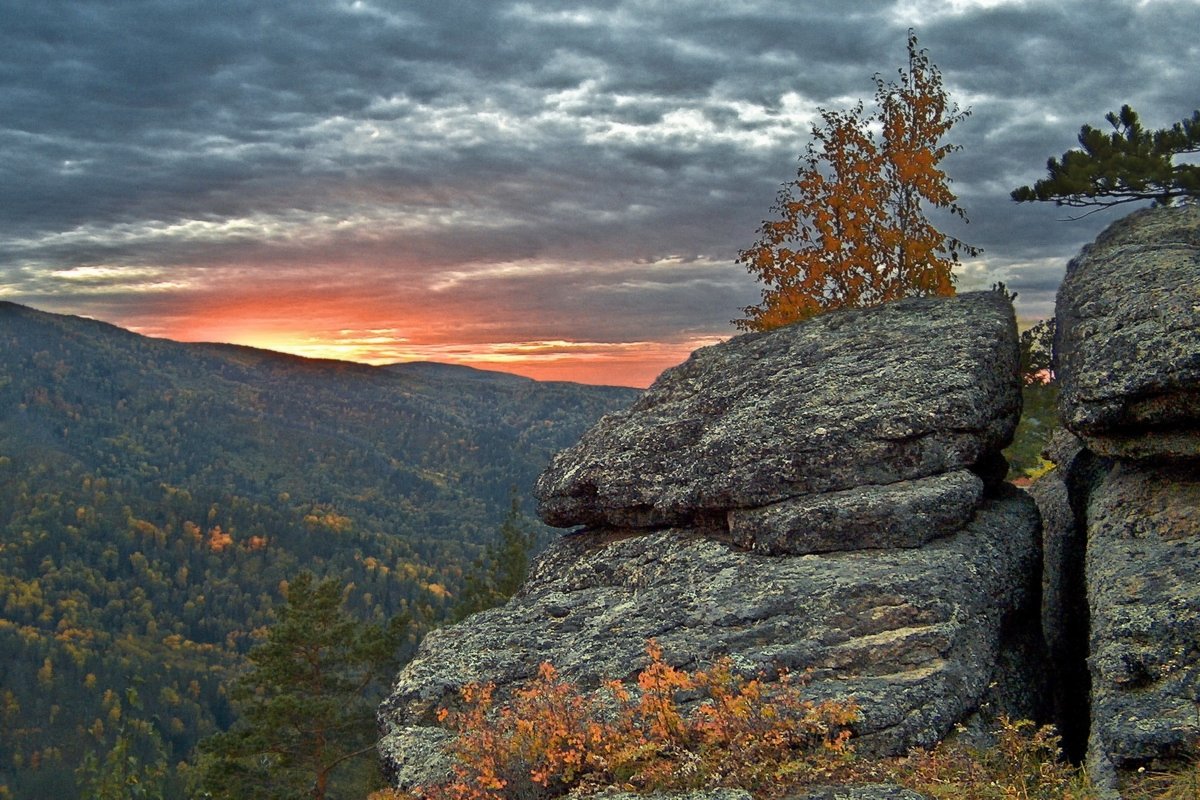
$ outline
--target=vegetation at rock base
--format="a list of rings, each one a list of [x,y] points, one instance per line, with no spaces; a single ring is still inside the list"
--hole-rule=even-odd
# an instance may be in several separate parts
[[[287,586],[287,603],[278,611],[278,622],[269,629],[265,640],[247,655],[251,668],[231,682],[230,699],[239,717],[228,731],[214,734],[201,742],[197,781],[204,797],[233,800],[285,800],[307,796],[315,800],[352,796],[335,788],[357,762],[374,773],[375,711],[384,685],[398,669],[398,651],[406,637],[409,620],[399,615],[386,623],[370,624],[354,619],[344,610],[345,589],[337,579],[315,580],[311,573],[301,573]]]
[[[590,693],[561,678],[550,664],[542,664],[537,676],[507,702],[496,702],[494,684],[464,686],[459,711],[440,711],[442,722],[459,735],[449,746],[454,775],[444,783],[401,791],[389,788],[371,794],[369,800],[545,800],[614,790],[647,794],[681,792],[717,787],[746,789],[759,798],[783,798],[807,786],[889,783],[904,786],[935,800],[1100,800],[1083,767],[1064,761],[1054,727],[999,716],[985,746],[974,744],[961,730],[931,749],[916,749],[904,757],[868,758],[856,756],[850,732],[860,713],[852,701],[813,702],[804,697],[804,681],[785,674],[770,682],[737,674],[728,658],[719,659],[711,668],[688,672],[668,666],[654,641],[647,648],[651,663],[637,675],[635,689],[613,681]],[[1175,764],[1137,771],[1120,788],[1126,800],[1200,800],[1200,750]]]
[[[1058,736],[1052,726],[1039,726],[1028,720],[1012,720],[1001,715],[992,734],[993,743],[986,747],[969,745],[959,737],[953,737],[929,750],[918,750],[905,757],[872,765],[869,771],[873,776],[907,786],[935,800],[1099,800],[1102,794],[1090,781],[1083,766],[1067,763],[1062,757]],[[1185,753],[1175,763],[1154,765],[1136,770],[1122,780],[1119,793],[1126,800],[1200,800],[1200,742],[1192,742],[1190,753]]]
[[[1200,152],[1200,110],[1169,127],[1154,131],[1144,130],[1137,113],[1130,105],[1124,105],[1119,112],[1109,112],[1105,118],[1113,130],[1106,132],[1086,124],[1081,127],[1078,137],[1080,148],[1066,151],[1059,160],[1051,156],[1047,163],[1048,175],[1031,186],[1022,186],[1012,191],[1011,197],[1016,202],[1051,201],[1060,206],[1104,208],[1131,202],[1154,201],[1165,204],[1182,197],[1200,197],[1200,164],[1174,163],[1174,157],[1181,154]]]
[[[814,701],[804,698],[803,681],[785,673],[772,682],[738,675],[729,659],[721,659],[709,669],[688,673],[664,662],[661,649],[652,641],[646,646],[651,663],[637,675],[635,689],[610,680],[599,692],[587,693],[561,678],[549,663],[541,664],[537,677],[505,704],[496,704],[493,685],[469,685],[462,690],[462,710],[439,712],[443,722],[458,734],[450,748],[455,759],[454,778],[442,785],[423,787],[408,795],[388,790],[371,796],[379,800],[412,796],[436,800],[501,800],[505,798],[549,798],[613,786],[647,793],[733,785],[758,790],[799,775],[835,778],[850,758],[849,727],[857,717],[857,708],[849,701]],[[680,704],[684,694],[704,698],[688,712]]]
[[[978,800],[1095,800],[1097,796],[1083,769],[1064,761],[1059,746],[1059,739],[1052,726],[1038,726],[1028,720],[1012,720],[1002,716],[997,720],[993,745],[985,748],[972,746],[954,738],[928,750],[918,750],[903,758],[891,760],[883,765],[883,773],[887,778],[937,800],[958,800],[963,797]]]
[[[910,30],[907,42],[909,68],[899,70],[899,82],[875,77],[877,113],[867,115],[861,102],[848,110],[819,110],[822,124],[815,126],[796,179],[784,185],[773,208],[780,218],[762,222],[757,243],[739,253],[738,261],[764,284],[761,304],[743,309],[747,317],[734,321],[743,330],[767,330],[837,308],[874,305],[907,296],[953,295],[953,269],[962,253],[975,256],[979,250],[936,229],[926,217],[924,204],[966,220],[941,164],[958,147],[941,141],[951,128],[970,114],[950,102],[937,69]],[[882,130],[878,141],[872,129],[877,126]]]

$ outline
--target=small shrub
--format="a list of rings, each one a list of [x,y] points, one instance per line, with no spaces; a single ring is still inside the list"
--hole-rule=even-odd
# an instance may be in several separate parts
[[[491,800],[554,797],[569,793],[581,795],[609,787],[644,793],[718,787],[746,788],[759,797],[779,797],[806,783],[898,783],[937,800],[1098,800],[1084,770],[1063,760],[1054,728],[1001,716],[992,747],[978,748],[953,739],[902,758],[875,760],[853,759],[848,726],[857,719],[857,709],[849,702],[812,703],[801,696],[802,683],[785,674],[773,684],[737,675],[726,658],[706,670],[688,674],[664,663],[653,641],[647,648],[652,662],[638,677],[636,692],[613,681],[601,696],[585,696],[544,664],[537,679],[508,706],[494,707],[491,686],[464,688],[465,711],[444,717],[461,736],[453,751],[459,760],[454,782],[406,793],[390,790],[374,793],[369,800]],[[1195,742],[1180,763],[1169,769],[1143,769],[1127,777],[1120,793],[1128,800],[1200,800],[1200,748]],[[681,691],[704,697],[689,715],[677,703]]]
[[[983,749],[969,746],[956,741],[944,742],[927,751],[917,751],[895,762],[891,778],[933,798],[971,798],[975,800],[1092,800],[1096,797],[1083,770],[1064,761],[1059,746],[1059,737],[1052,726],[1038,727],[1029,720],[1014,721],[1002,715],[999,720],[994,747]]]
[[[1200,800],[1200,733],[1193,732],[1183,752],[1176,763],[1161,767],[1143,768],[1129,776],[1126,786],[1122,787],[1123,796],[1131,800]],[[1197,708],[1197,722],[1200,723],[1200,704]]]
[[[412,791],[412,796],[433,800],[537,800],[610,787],[631,791],[680,791],[699,788],[736,787],[757,791],[774,786],[832,779],[846,770],[852,751],[848,726],[858,717],[857,708],[849,701],[814,702],[803,697],[804,682],[785,672],[774,682],[737,675],[729,659],[718,660],[708,671],[686,672],[667,665],[654,641],[646,646],[651,664],[638,675],[636,690],[611,681],[598,692],[586,693],[560,678],[551,664],[542,664],[536,679],[515,694],[510,704],[496,705],[493,685],[471,685],[462,690],[463,710],[439,712],[441,720],[458,734],[450,749],[455,761],[452,781]],[[682,693],[700,698],[689,714],[679,705]],[[373,795],[376,800],[398,800],[406,795],[392,792]]]

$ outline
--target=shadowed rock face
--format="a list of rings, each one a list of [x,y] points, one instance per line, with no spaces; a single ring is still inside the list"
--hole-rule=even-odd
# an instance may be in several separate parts
[[[1194,205],[1138,211],[1114,224],[1071,262],[1057,299],[1058,331],[1055,356],[1061,389],[1060,412],[1065,426],[1080,437],[1086,450],[1055,456],[1062,487],[1037,492],[1046,510],[1049,553],[1071,554],[1081,534],[1086,536],[1087,664],[1090,676],[1088,761],[1094,781],[1108,797],[1115,797],[1120,773],[1177,759],[1200,734],[1200,471],[1200,207]],[[1064,575],[1077,573],[1080,553],[1074,552],[1075,563],[1047,564]],[[1051,593],[1050,597],[1075,606],[1075,599]],[[1061,552],[1053,543],[1053,536],[1069,546]],[[1052,652],[1065,652],[1050,635]],[[1050,625],[1051,634],[1071,631]]]
[[[769,333],[745,335],[695,353],[687,362],[664,373],[629,410],[608,416],[573,447],[557,455],[535,486],[540,515],[549,524],[646,528],[688,524],[735,509],[759,508],[800,496],[910,480],[970,468],[1011,440],[1020,409],[1015,322],[1009,302],[995,292],[980,292],[947,299],[911,299],[875,308],[837,312]]]
[[[1180,465],[1154,466],[1126,462],[1117,464],[1091,496],[1089,506],[1088,570],[1092,609],[1091,656],[1093,679],[1093,733],[1096,747],[1120,766],[1143,763],[1151,758],[1183,754],[1189,737],[1196,735],[1200,696],[1200,469]]]
[[[1132,458],[1149,457],[1200,458],[1200,287],[1200,206],[1192,204],[1176,208],[1147,209],[1117,221],[1070,263],[1057,299],[1056,361],[1061,388],[1060,411],[1064,424],[1099,455]]]
[[[609,678],[631,681],[646,663],[645,642],[655,638],[673,665],[695,670],[726,654],[748,675],[811,670],[810,690],[815,697],[855,697],[863,711],[856,730],[860,751],[894,753],[938,741],[957,723],[972,720],[984,705],[1022,717],[1037,714],[1040,654],[1037,617],[1040,548],[1038,515],[1032,499],[995,480],[1000,448],[1009,443],[1019,409],[1016,330],[1010,303],[991,291],[946,299],[909,300],[875,309],[837,313],[774,332],[745,336],[697,352],[686,364],[667,372],[631,410],[607,417],[553,462],[537,484],[543,518],[557,525],[590,525],[557,541],[537,562],[520,593],[505,605],[429,634],[381,708],[384,763],[398,786],[436,778],[442,732],[433,726],[437,708],[455,704],[459,688],[470,682],[493,681],[500,700],[534,677],[540,662],[552,662],[563,677],[590,688]]]

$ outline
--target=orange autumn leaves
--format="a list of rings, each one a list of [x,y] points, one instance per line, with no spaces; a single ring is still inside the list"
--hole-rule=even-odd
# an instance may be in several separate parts
[[[857,709],[851,701],[816,702],[802,697],[803,682],[786,673],[770,683],[737,675],[729,658],[718,660],[710,669],[687,673],[663,662],[661,649],[652,641],[646,647],[652,663],[638,674],[636,691],[610,680],[598,692],[586,693],[562,678],[548,662],[541,665],[537,678],[504,705],[496,706],[493,685],[471,685],[462,690],[463,711],[441,711],[440,720],[458,734],[451,747],[454,777],[442,785],[418,788],[410,795],[430,800],[494,800],[561,796],[573,791],[617,787],[638,791],[683,790],[722,786],[758,789],[779,781],[795,782],[797,776],[832,777],[850,762],[849,726],[857,717]],[[685,698],[693,702],[689,712],[679,705]],[[376,797],[404,797],[397,793],[382,793]]]
[[[734,323],[744,330],[767,330],[837,308],[875,305],[908,296],[949,295],[954,293],[952,269],[962,252],[974,256],[979,250],[937,230],[925,217],[923,206],[941,208],[965,220],[940,163],[958,147],[940,142],[953,126],[968,115],[949,101],[939,72],[910,31],[908,39],[909,70],[899,70],[899,82],[886,82],[875,76],[877,113],[866,116],[862,102],[847,110],[820,110],[822,125],[816,126],[796,179],[784,185],[774,208],[780,219],[761,224],[759,241],[739,254],[738,261],[763,282],[762,304],[742,309],[746,316]]]

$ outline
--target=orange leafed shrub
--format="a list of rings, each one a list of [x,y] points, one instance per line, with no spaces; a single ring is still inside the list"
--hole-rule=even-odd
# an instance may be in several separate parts
[[[599,789],[612,786],[638,791],[731,787],[759,790],[782,781],[792,785],[831,779],[844,772],[851,756],[849,725],[858,718],[857,707],[850,701],[813,702],[802,695],[803,682],[785,673],[773,682],[739,676],[728,659],[721,659],[707,671],[685,672],[664,663],[661,650],[652,640],[646,649],[652,663],[638,675],[636,690],[613,680],[591,694],[560,678],[551,664],[542,663],[537,678],[515,694],[510,704],[496,705],[493,685],[473,685],[462,689],[463,711],[442,711],[439,718],[459,735],[451,745],[455,777],[444,784],[416,789],[411,795],[429,800],[535,800],[561,796],[577,789]],[[393,791],[375,794],[377,800],[404,797]],[[680,705],[684,696],[690,700],[690,711]]]

